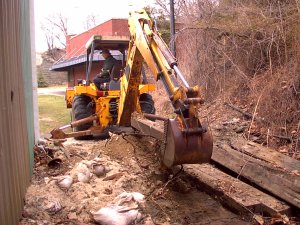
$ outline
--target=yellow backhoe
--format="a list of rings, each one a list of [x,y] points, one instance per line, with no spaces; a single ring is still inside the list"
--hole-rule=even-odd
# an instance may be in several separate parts
[[[161,161],[167,168],[175,165],[208,162],[211,158],[213,146],[212,136],[207,123],[199,120],[198,113],[200,105],[203,101],[198,86],[190,87],[178,67],[176,60],[156,29],[153,22],[144,10],[130,12],[128,22],[131,38],[112,36],[93,36],[87,44],[87,64],[86,79],[79,82],[77,86],[66,91],[66,97],[67,107],[72,108],[72,120],[71,124],[55,129],[51,132],[53,138],[59,139],[71,137],[79,138],[99,134],[105,134],[109,131],[113,131],[117,127],[131,127],[131,116],[135,112],[151,120],[160,119],[164,121],[164,146],[161,151]],[[91,68],[95,51],[104,49],[117,50],[122,53],[123,59],[119,61],[110,72],[111,79],[110,83],[103,83],[99,89],[90,80]],[[165,88],[176,115],[175,119],[164,118],[154,115],[155,111],[153,99],[148,92],[155,91],[155,84],[149,84],[144,81],[142,74],[144,62],[148,66],[155,81],[161,81]],[[69,127],[73,128],[73,132],[65,133],[64,129]]]

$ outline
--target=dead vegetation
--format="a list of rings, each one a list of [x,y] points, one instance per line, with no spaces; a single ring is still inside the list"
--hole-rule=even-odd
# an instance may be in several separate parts
[[[275,147],[289,143],[289,151],[296,152],[300,149],[298,144],[300,111],[299,97],[300,91],[299,59],[300,39],[299,25],[300,13],[300,4],[299,0],[285,1],[276,1],[270,0],[266,1],[254,0],[250,1],[242,0],[235,1],[229,0],[218,1],[204,0],[186,1],[181,8],[181,12],[176,21],[181,21],[177,26],[178,30],[176,36],[178,60],[182,69],[189,77],[190,83],[201,85],[207,101],[212,102],[218,99],[222,103],[231,103],[263,120],[253,120],[251,132],[264,139],[263,143]]]

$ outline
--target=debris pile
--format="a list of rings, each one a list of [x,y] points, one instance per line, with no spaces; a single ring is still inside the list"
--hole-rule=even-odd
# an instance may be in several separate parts
[[[70,220],[74,222],[92,223],[96,222],[109,225],[126,225],[142,219],[142,214],[141,209],[145,208],[145,199],[144,195],[138,192],[127,192],[123,187],[125,181],[134,177],[117,162],[111,161],[109,157],[104,155],[92,157],[92,154],[88,152],[88,146],[82,147],[78,141],[72,141],[64,146],[63,141],[40,140],[38,144],[34,149],[35,157],[35,174],[37,182],[30,187],[28,192],[33,192],[35,196],[27,196],[26,203],[24,208],[23,219],[24,224],[34,224],[39,221],[33,218],[45,217],[47,221],[52,221],[59,223]],[[39,210],[38,215],[33,215],[32,210]]]
[[[63,224],[67,225],[100,224],[114,225],[143,224],[152,225],[156,224],[167,225],[205,223],[216,221],[222,221],[226,224],[230,219],[230,223],[245,224],[239,217],[222,208],[220,204],[198,189],[196,184],[185,175],[183,171],[174,174],[170,171],[161,170],[159,159],[158,144],[152,137],[136,137],[130,136],[124,137],[120,135],[111,137],[111,141],[101,141],[97,140],[81,141],[70,139],[65,142],[61,141],[55,142],[48,140],[39,143],[35,148],[35,165],[32,180],[25,197],[25,204],[20,225],[36,225],[40,224],[47,225]],[[55,163],[48,163],[56,159]]]

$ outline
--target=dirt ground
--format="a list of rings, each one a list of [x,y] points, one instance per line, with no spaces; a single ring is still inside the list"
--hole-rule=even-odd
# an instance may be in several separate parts
[[[106,209],[116,207],[120,194],[137,192],[145,196],[144,202],[136,205],[133,210],[138,210],[139,214],[131,224],[163,225],[206,224],[253,224],[253,222],[231,212],[225,208],[211,195],[206,194],[200,185],[178,168],[170,171],[161,168],[159,160],[160,142],[152,138],[144,136],[114,135],[108,140],[95,139],[78,141],[73,139],[69,139],[61,144],[48,141],[35,149],[35,164],[33,177],[25,198],[25,204],[20,225],[43,225],[66,224],[74,225],[93,224],[121,225],[130,223],[101,223],[96,221],[99,209]],[[251,140],[259,142],[264,139],[257,139],[255,122],[245,118],[239,113],[228,108],[220,101],[201,107],[200,117],[208,119],[213,130],[217,131],[225,127],[222,131],[236,135],[240,135]],[[168,98],[161,98],[166,94],[158,88],[158,94],[153,96],[158,115],[172,116],[172,112]],[[70,175],[73,184],[68,188],[63,189],[59,187],[61,177]],[[102,175],[97,176],[93,174],[95,165],[105,169]],[[109,213],[105,216],[117,218],[116,214]],[[85,171],[85,181],[78,175]],[[124,215],[128,212],[132,212],[131,208],[126,208]]]
[[[31,184],[26,194],[24,211],[20,225],[39,224],[51,225],[56,224],[96,224],[92,213],[102,208],[113,204],[117,196],[124,192],[139,192],[145,196],[145,204],[139,211],[141,215],[140,220],[136,220],[134,224],[219,224],[251,224],[222,207],[213,197],[206,194],[182,172],[173,172],[160,169],[158,154],[160,143],[150,137],[118,136],[113,136],[110,140],[98,140],[78,141],[71,139],[63,143],[64,148],[56,146],[50,142],[46,143],[44,150],[36,149],[35,166]],[[108,170],[105,175],[98,177],[93,174],[88,183],[78,182],[78,168],[83,163],[94,159]],[[62,190],[57,186],[56,178],[68,174],[73,177],[73,185],[67,190]],[[52,149],[50,155],[55,158],[59,158],[59,164],[47,164],[50,159],[45,153],[49,153],[48,149]]]

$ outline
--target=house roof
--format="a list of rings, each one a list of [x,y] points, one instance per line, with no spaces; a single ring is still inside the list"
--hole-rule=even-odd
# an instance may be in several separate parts
[[[87,42],[85,46],[85,47],[88,51],[88,53],[91,49],[93,43],[95,51],[96,50],[106,49],[113,50],[120,50],[122,51],[128,48],[129,44],[130,38],[129,36],[120,36],[112,35],[108,36],[98,35],[93,35]]]
[[[117,59],[122,60],[122,55],[120,51],[113,51],[118,49],[122,51],[123,50],[127,49],[130,36],[129,30],[128,28],[127,19],[111,19],[80,34],[76,35],[70,35],[67,37],[66,54],[63,60],[60,60],[53,65],[49,70],[56,71],[67,71],[73,66],[81,64],[86,63],[87,59],[86,54],[87,50],[85,46],[88,40],[95,35],[98,35],[102,39],[98,41],[101,45],[106,44],[105,48],[111,49],[112,55]],[[105,59],[99,53],[95,53],[93,57],[93,61],[101,61]],[[117,47],[116,43],[121,40],[122,42]],[[111,39],[112,41],[108,43],[106,37]]]
[[[54,64],[53,65],[50,69],[52,71],[68,71],[72,66],[76,65],[80,65],[86,63],[87,59],[86,53],[82,55],[73,57],[69,59],[60,61]],[[111,55],[116,59],[121,61],[123,59],[123,55],[119,51],[115,50],[111,50]],[[103,57],[100,53],[100,51],[96,51],[98,52],[95,52],[93,58],[93,62],[102,61],[106,60]]]
[[[109,36],[122,36],[126,36],[128,40],[130,36],[130,34],[128,26],[128,20],[126,19],[111,19],[88,30],[79,34],[74,36],[74,35],[67,36],[66,45],[66,54],[65,58],[67,59],[84,54],[86,50],[85,47],[86,42],[94,35],[101,35],[102,37]]]

